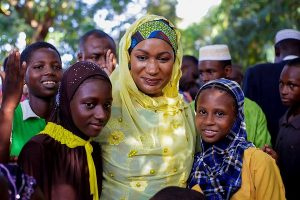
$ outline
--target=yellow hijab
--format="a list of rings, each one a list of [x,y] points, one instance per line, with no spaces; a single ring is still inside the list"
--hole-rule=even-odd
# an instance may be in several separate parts
[[[176,52],[176,56],[170,81],[163,90],[163,95],[159,97],[150,97],[139,90],[131,76],[129,68],[130,57],[128,50],[131,44],[131,37],[136,31],[137,27],[146,22],[161,19],[169,21],[162,17],[154,15],[146,15],[134,23],[127,31],[120,42],[119,55],[119,66],[110,77],[113,85],[113,97],[112,114],[110,120],[97,139],[101,144],[103,152],[103,170],[104,174],[103,191],[101,198],[106,199],[148,199],[158,191],[167,185],[175,185],[185,187],[186,181],[191,169],[195,144],[195,129],[193,119],[193,111],[183,100],[178,88],[181,72],[180,68],[182,60],[182,47],[180,41],[180,34],[178,30],[174,28],[176,32],[178,48]]]
[[[181,96],[179,96],[179,90],[178,86],[179,80],[181,76],[181,71],[180,69],[183,55],[182,50],[182,46],[178,45],[178,49],[176,55],[174,66],[171,79],[169,83],[163,90],[163,97],[153,98],[151,97],[138,90],[138,89],[131,76],[129,69],[128,64],[130,60],[130,56],[128,50],[131,44],[131,37],[136,31],[137,27],[146,22],[156,20],[163,19],[169,21],[164,18],[159,16],[153,15],[147,15],[139,20],[127,31],[123,37],[120,42],[119,54],[120,68],[118,69],[112,74],[111,79],[113,83],[118,82],[120,89],[120,95],[126,102],[131,101],[132,95],[146,109],[174,111],[178,109],[178,106],[182,107],[183,102]],[[177,36],[177,44],[181,44],[180,43],[180,39],[181,33],[176,29],[175,29]],[[171,23],[169,24],[174,27]]]

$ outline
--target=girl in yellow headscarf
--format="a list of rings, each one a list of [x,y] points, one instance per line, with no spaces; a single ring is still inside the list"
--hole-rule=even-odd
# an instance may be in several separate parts
[[[167,186],[178,186],[185,187],[192,166],[196,133],[193,121],[193,111],[184,101],[178,90],[178,85],[181,74],[180,68],[182,57],[182,49],[180,41],[180,34],[169,21],[162,17],[153,15],[147,15],[138,20],[127,30],[120,43],[119,56],[120,65],[111,75],[113,86],[113,96],[112,115],[110,120],[97,139],[101,144],[103,152],[103,171],[104,178],[101,199],[148,199],[161,189]]]

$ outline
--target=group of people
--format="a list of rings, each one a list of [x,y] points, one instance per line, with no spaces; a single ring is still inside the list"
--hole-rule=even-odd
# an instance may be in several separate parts
[[[271,87],[278,86],[283,103],[291,107],[282,121],[276,144],[272,142],[273,136],[269,128],[268,116],[263,106],[249,95],[249,99],[245,97],[240,85],[233,78],[231,56],[227,45],[212,45],[201,48],[199,59],[183,55],[180,33],[173,24],[163,17],[154,15],[146,15],[132,24],[120,41],[118,59],[114,40],[108,34],[98,30],[89,31],[80,38],[77,57],[78,61],[63,72],[60,54],[54,46],[46,42],[37,42],[29,45],[20,53],[15,50],[10,53],[5,62],[5,74],[2,91],[3,96],[0,112],[0,163],[0,176],[1,194],[7,199],[113,199],[136,200],[151,199],[155,200],[172,199],[286,199],[297,199],[294,195],[294,185],[290,185],[290,173],[300,173],[280,170],[287,165],[291,166],[300,158],[296,154],[291,162],[286,154],[297,149],[297,139],[284,139],[286,131],[296,138],[294,128],[299,129],[300,65],[298,58],[287,63]],[[21,101],[24,81],[28,89],[28,99]],[[293,148],[287,149],[288,142],[293,142]],[[300,41],[299,33],[292,40]],[[8,162],[17,162],[18,167]]]

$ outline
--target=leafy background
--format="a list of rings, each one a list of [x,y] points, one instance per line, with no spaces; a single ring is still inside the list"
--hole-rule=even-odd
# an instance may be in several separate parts
[[[65,68],[69,64],[75,61],[79,37],[85,32],[94,28],[102,28],[95,22],[98,20],[97,16],[105,13],[106,20],[112,20],[119,16],[119,22],[112,27],[111,33],[117,44],[127,27],[143,14],[148,13],[163,15],[175,24],[180,23],[180,19],[176,14],[176,6],[178,2],[175,0],[145,0],[138,15],[130,11],[129,5],[142,3],[140,0],[108,0],[96,1],[92,3],[86,3],[89,1],[69,0],[0,0],[0,61],[3,61],[9,50],[20,43],[20,39],[25,38],[27,44],[36,41],[45,40],[55,44],[63,57]],[[233,58],[233,62],[241,64],[244,69],[254,64],[267,61],[272,62],[274,57],[273,48],[275,34],[279,29],[290,28],[299,29],[300,25],[300,0],[223,0],[219,6],[212,8],[204,18],[200,21],[191,25],[182,31],[182,40],[185,54],[193,55],[198,57],[198,50],[201,46],[210,44],[223,43],[228,44]],[[203,0],[197,0],[194,5],[200,7]]]

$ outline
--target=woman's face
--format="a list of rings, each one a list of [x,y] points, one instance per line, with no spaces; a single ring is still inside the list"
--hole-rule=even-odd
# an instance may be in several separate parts
[[[166,42],[160,39],[153,38],[144,40],[136,45],[133,49],[130,56],[131,72],[132,77],[135,83],[139,90],[148,95],[154,97],[162,96],[162,91],[164,87],[168,84],[171,78],[172,74],[173,65],[175,60],[175,56],[172,47]]]
[[[217,89],[204,89],[200,94],[197,100],[196,116],[195,121],[196,127],[198,132],[200,133],[203,140],[208,143],[215,143],[221,140],[226,137],[229,133],[231,129],[236,118],[235,104],[234,100],[231,95],[224,91],[221,91]]]

